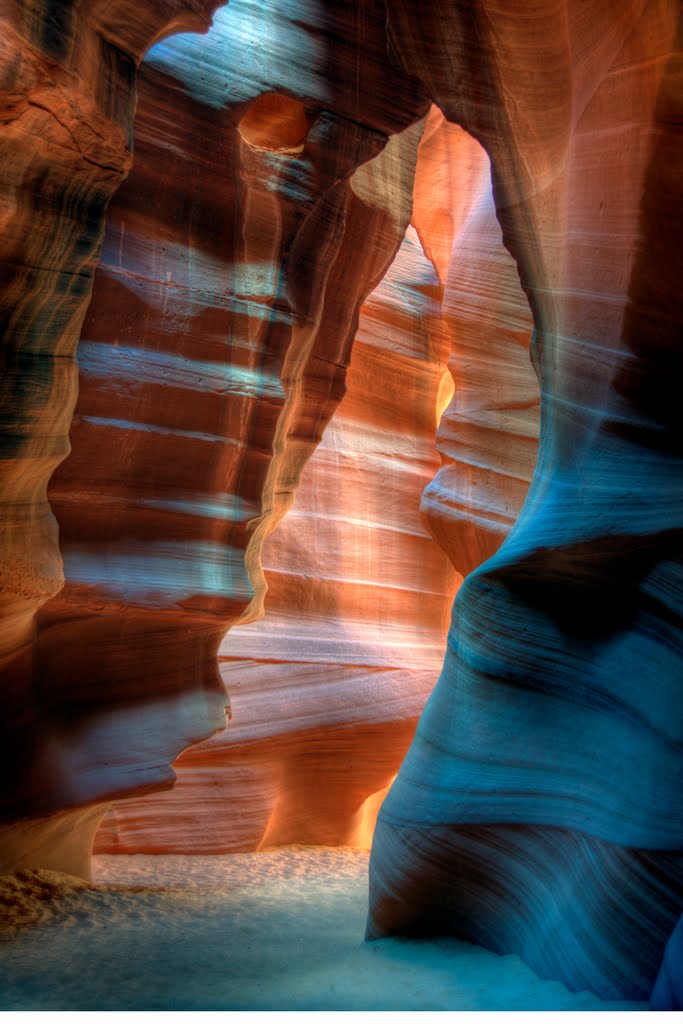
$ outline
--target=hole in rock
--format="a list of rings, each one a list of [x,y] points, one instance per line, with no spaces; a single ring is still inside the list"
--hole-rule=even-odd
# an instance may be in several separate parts
[[[285,95],[277,93],[265,93],[253,101],[240,121],[238,127],[239,134],[247,144],[254,148],[276,152],[291,152],[299,150],[303,145],[308,129],[306,114],[302,103]]]

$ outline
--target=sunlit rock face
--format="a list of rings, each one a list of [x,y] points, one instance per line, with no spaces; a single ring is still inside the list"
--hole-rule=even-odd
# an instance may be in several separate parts
[[[647,998],[683,901],[680,608],[682,483],[680,409],[673,382],[681,368],[679,286],[673,254],[681,224],[674,182],[681,165],[680,138],[672,127],[680,114],[680,85],[676,85],[679,5],[667,2],[530,4],[524,10],[487,2],[439,5],[437,18],[415,3],[398,2],[389,9],[390,37],[404,67],[422,80],[443,112],[481,140],[490,155],[498,217],[535,317],[533,355],[541,387],[541,435],[537,468],[522,513],[497,553],[467,577],[457,596],[443,673],[421,719],[414,742],[380,813],[372,854],[369,935],[446,929],[503,952],[517,952],[539,973],[608,996]]]
[[[504,247],[492,200],[489,162],[479,143],[433,109],[418,148],[413,223],[391,268],[362,309],[343,400],[300,479],[291,510],[263,547],[267,586],[264,620],[230,629],[221,648],[221,671],[230,695],[233,719],[228,730],[186,752],[175,765],[178,781],[169,792],[116,802],[98,835],[97,850],[127,852],[248,850],[284,842],[367,844],[384,790],[397,771],[443,661],[447,623],[455,585],[461,578],[420,524],[420,496],[439,468],[433,435],[443,411],[437,442],[445,465],[426,494],[422,510],[427,527],[438,536],[454,564],[478,558],[477,534],[490,549],[500,544],[521,506],[532,473],[538,434],[538,384],[529,360],[530,314],[514,263]],[[459,501],[443,509],[455,460],[449,457],[448,438],[459,438],[471,473]],[[496,361],[467,340],[488,324]],[[527,421],[524,460],[514,417],[520,404]],[[493,530],[476,523],[486,488]],[[467,443],[467,427],[487,440]],[[529,399],[505,409],[507,395]],[[232,813],[220,813],[227,800]]]
[[[538,446],[539,424],[539,386],[529,357],[532,317],[514,260],[505,248],[492,194],[490,162],[483,147],[460,127],[446,121],[438,108],[433,108],[422,139],[415,183],[414,222],[442,282],[441,318],[450,346],[449,366],[456,393],[445,410],[437,434],[437,446],[442,457],[442,467],[424,492],[422,503],[424,522],[462,575],[468,573],[496,551],[511,528],[523,504],[534,469]]]
[[[0,801],[0,818],[11,819],[56,805],[44,796],[55,785],[69,755],[62,752],[56,715],[61,701],[51,702],[50,678],[42,678],[35,662],[35,612],[62,587],[63,573],[57,526],[45,493],[50,475],[68,451],[68,432],[77,392],[76,344],[89,300],[102,238],[107,202],[130,168],[137,63],[149,45],[170,31],[204,31],[217,4],[211,0],[164,0],[142,5],[125,0],[102,3],[1,0],[0,9],[0,319],[2,336],[0,386],[2,455],[0,462],[0,707],[3,792]],[[68,795],[63,791],[55,800],[62,807]]]
[[[79,346],[80,392],[71,430],[72,453],[53,478],[49,496],[59,522],[66,586],[40,613],[39,659],[45,704],[68,717],[68,762],[59,762],[49,799],[56,803],[110,797],[171,782],[170,763],[184,748],[225,726],[226,693],[218,670],[217,649],[226,628],[238,618],[258,616],[263,598],[260,545],[290,505],[301,471],[340,399],[360,305],[390,264],[409,223],[415,158],[427,104],[422,96],[390,85],[366,102],[363,124],[356,119],[363,77],[386,50],[383,20],[372,17],[364,27],[366,65],[357,81],[339,53],[330,58],[315,4],[301,25],[282,12],[236,3],[220,12],[208,37],[182,36],[152,49],[140,73],[134,169],[110,207],[102,258]],[[281,42],[276,51],[262,49],[264,24]]]
[[[346,381],[347,392],[302,475],[290,512],[265,543],[262,556],[268,588],[265,619],[230,630],[221,646],[221,671],[232,701],[231,727],[185,753],[175,766],[179,778],[171,791],[116,803],[99,834],[97,849],[125,852],[223,852],[288,842],[368,845],[380,799],[376,796],[394,777],[442,664],[450,609],[458,575],[420,523],[420,496],[440,464],[434,445],[439,390],[446,368],[449,342],[440,317],[441,290],[433,266],[425,256],[413,227],[385,277],[363,306]]]

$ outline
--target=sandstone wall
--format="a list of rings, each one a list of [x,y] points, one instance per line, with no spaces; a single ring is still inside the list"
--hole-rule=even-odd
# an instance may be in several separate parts
[[[99,833],[97,849],[124,852],[226,852],[286,842],[369,845],[379,800],[375,797],[394,777],[442,664],[450,607],[459,577],[419,521],[420,495],[440,464],[434,443],[439,388],[446,368],[447,340],[440,318],[440,288],[433,267],[423,254],[415,229],[410,228],[388,273],[363,306],[346,379],[346,394],[304,470],[289,513],[264,544],[262,557],[267,585],[264,619],[230,629],[220,649],[221,673],[231,700],[232,720],[227,730],[186,752],[174,765],[179,779],[169,792],[116,803]]]
[[[679,247],[680,204],[675,201],[675,168],[680,168],[680,63],[679,6],[668,2],[531,4],[520,10],[488,1],[437,5],[438,26],[413,3],[391,5],[390,34],[405,68],[421,79],[445,114],[481,140],[491,158],[498,217],[534,314],[533,356],[541,386],[541,433],[537,468],[522,513],[497,553],[467,577],[456,600],[444,669],[401,770],[381,810],[371,861],[370,935],[444,928],[503,952],[516,951],[538,972],[609,997],[647,997],[667,938],[681,909],[681,705],[680,701],[681,481],[680,421],[672,385],[680,364]]]
[[[107,202],[130,168],[137,65],[147,47],[170,31],[206,31],[216,2],[165,0],[142,6],[126,2],[53,4],[4,0],[0,6],[0,281],[2,453],[0,464],[0,664],[2,779],[0,817],[6,821],[63,807],[74,798],[58,781],[68,759],[62,748],[59,708],[46,699],[50,678],[42,678],[36,657],[36,612],[64,583],[57,524],[45,493],[50,476],[69,451],[68,433],[77,393],[76,348],[100,252]]]
[[[271,30],[296,36],[269,67],[257,30],[262,16],[248,5],[233,4],[220,13],[207,37],[183,36],[152,49],[140,73],[134,169],[110,206],[104,248],[79,346],[80,390],[71,431],[72,453],[53,477],[49,496],[59,522],[66,584],[40,614],[38,686],[44,703],[63,725],[68,760],[53,777],[48,809],[167,786],[175,779],[170,764],[182,750],[225,725],[226,694],[218,669],[217,650],[224,632],[237,619],[259,616],[264,593],[260,548],[291,503],[302,469],[343,393],[344,378],[361,304],[393,259],[410,218],[413,174],[425,100],[404,90],[401,109],[380,95],[359,124],[344,64],[329,96],[327,52],[323,44],[309,82],[292,54],[300,37],[317,39],[315,24],[306,31],[273,9]],[[367,26],[368,61],[384,41],[380,22]],[[226,61],[242,45],[242,66]]]
[[[417,189],[413,226],[437,277],[439,362],[449,348],[456,393],[438,434],[444,465],[423,500],[423,519],[465,580],[456,600],[443,671],[380,816],[372,854],[369,935],[440,928],[522,957],[538,972],[607,996],[647,996],[682,905],[680,635],[681,554],[680,289],[680,7],[671,0],[531,0],[522,8],[495,0],[462,0],[279,4],[229,3],[210,35],[163,40],[171,32],[206,30],[213,3],[29,4],[3,0],[2,18],[2,438],[2,772],[3,864],[55,836],[77,861],[70,833],[102,799],[171,784],[173,757],[224,724],[225,695],[215,656],[227,625],[259,616],[265,594],[260,551],[293,500],[303,470],[341,398],[360,308],[392,262],[410,219],[416,153],[431,101],[441,109],[426,125],[420,156],[430,171]],[[321,748],[300,747],[307,697],[280,741],[287,788],[257,778],[249,843],[288,840],[311,821],[292,796],[299,787],[329,837],[356,835],[372,817],[363,796],[387,780],[387,769],[332,786],[345,814],[332,822],[307,782]],[[292,532],[271,564],[275,622],[286,641],[288,607],[308,612],[306,593],[326,600],[324,558],[311,565],[324,582],[302,588]],[[74,353],[93,285],[107,203],[130,168],[136,63],[155,41],[146,64],[137,120],[134,174],[110,208],[108,232],[79,353],[81,391],[67,443],[77,389]],[[245,738],[258,734],[252,651],[244,654]],[[540,385],[540,447],[530,490],[538,406],[525,356],[532,311],[531,355]],[[657,989],[656,1005],[677,1000],[669,964],[679,945],[674,933]],[[435,649],[438,615],[424,603],[428,648]],[[461,129],[482,145],[490,160],[495,215],[489,198],[487,162]],[[324,623],[355,621],[344,602]],[[299,509],[321,511],[316,487]],[[46,832],[26,820],[53,814]],[[410,723],[409,701],[394,720]]]
[[[116,803],[98,835],[97,850],[127,852],[222,852],[290,842],[368,844],[383,791],[397,771],[442,664],[450,605],[459,575],[420,525],[420,496],[440,467],[433,440],[438,418],[444,412],[437,440],[444,465],[426,495],[425,524],[437,535],[456,566],[482,559],[480,548],[496,549],[519,511],[532,473],[538,434],[538,385],[527,354],[532,321],[514,264],[503,245],[494,209],[488,157],[476,141],[433,109],[420,142],[416,172],[414,222],[393,264],[363,307],[346,380],[346,394],[301,477],[291,509],[262,549],[266,579],[265,619],[230,629],[221,647],[221,668],[234,715],[228,730],[187,751],[174,766],[179,778],[171,791]],[[498,510],[482,525],[480,493],[500,492]],[[488,316],[490,346],[476,346]],[[463,493],[454,500],[457,480]]]

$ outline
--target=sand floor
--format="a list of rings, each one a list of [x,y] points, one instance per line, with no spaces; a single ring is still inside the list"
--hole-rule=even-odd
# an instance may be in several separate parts
[[[387,939],[372,943],[363,942],[367,900],[368,853],[347,849],[290,847],[262,853],[227,856],[101,856],[94,859],[94,883],[103,888],[76,890],[62,897],[51,920],[21,929],[0,943],[0,1010],[601,1010],[646,1009],[644,1004],[602,1002],[589,993],[571,993],[559,983],[540,980],[515,956],[499,956],[457,940],[419,941]]]

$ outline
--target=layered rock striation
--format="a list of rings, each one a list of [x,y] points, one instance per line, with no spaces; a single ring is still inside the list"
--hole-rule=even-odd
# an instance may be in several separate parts
[[[0,280],[2,455],[0,462],[0,655],[3,786],[0,814],[5,821],[62,807],[72,799],[57,781],[65,762],[55,713],[60,705],[45,700],[50,678],[42,679],[36,659],[36,612],[64,583],[57,525],[46,496],[49,477],[69,451],[68,433],[77,393],[76,345],[90,297],[102,240],[107,202],[130,169],[137,64],[150,44],[172,31],[205,31],[217,3],[210,0],[165,0],[142,6],[119,0],[107,4],[22,2],[4,0],[0,6]]]
[[[58,519],[66,580],[64,588],[41,612],[38,647],[40,698],[64,723],[69,753],[43,797],[49,809],[169,785],[175,777],[169,763],[185,748],[224,726],[227,699],[216,661],[220,639],[235,619],[260,615],[264,589],[260,564],[260,546],[291,503],[300,473],[343,393],[345,371],[362,301],[391,263],[410,218],[413,171],[426,101],[416,91],[391,104],[380,94],[358,123],[344,63],[330,92],[323,46],[306,82],[299,57],[284,49],[271,67],[256,34],[257,11],[236,3],[220,13],[207,37],[184,36],[153,49],[140,72],[135,167],[110,206],[104,248],[79,346],[80,391],[71,431],[72,453],[53,477],[49,496]],[[319,32],[314,24],[301,28],[273,10],[273,31],[315,41]],[[385,50],[382,23],[367,27],[368,59]],[[243,47],[243,67],[225,61],[250,27],[255,37]]]
[[[415,185],[414,223],[439,275],[442,288],[440,319],[449,341],[449,368],[455,391],[441,418],[436,440],[443,464],[423,494],[422,518],[459,573],[464,576],[497,550],[518,517],[532,477],[538,449],[540,399],[538,382],[529,357],[533,321],[514,261],[504,245],[492,193],[490,161],[481,145],[462,128],[445,120],[438,108],[433,108],[421,142]]]
[[[382,791],[394,777],[442,664],[449,611],[459,576],[419,522],[420,496],[440,464],[434,445],[438,395],[446,367],[448,339],[440,317],[441,288],[431,263],[425,257],[415,230],[410,228],[387,274],[363,305],[346,378],[346,394],[302,474],[290,511],[262,547],[267,590],[264,619],[230,629],[220,649],[220,668],[230,698],[233,718],[227,730],[187,751],[174,765],[178,778],[171,791],[116,803],[98,835],[97,851],[217,853],[285,843],[368,845]]]
[[[492,2],[438,5],[439,25],[412,3],[397,3],[389,11],[390,37],[405,69],[421,79],[446,116],[476,135],[490,154],[498,218],[534,313],[533,354],[542,392],[539,461],[522,513],[499,550],[466,578],[456,600],[444,669],[398,776],[381,810],[372,853],[369,935],[445,929],[502,952],[517,952],[538,972],[609,997],[647,998],[665,945],[681,909],[681,734],[680,653],[681,534],[681,434],[671,383],[680,367],[680,310],[677,288],[675,168],[680,166],[680,110],[679,7],[665,2],[619,5],[534,3],[522,13]]]
[[[493,203],[489,161],[476,140],[432,110],[419,146],[414,189],[414,224],[383,280],[363,306],[346,379],[346,394],[301,477],[291,510],[263,547],[267,594],[263,620],[231,628],[221,647],[221,668],[234,715],[228,730],[187,751],[174,766],[179,779],[169,792],[116,802],[98,836],[97,851],[218,853],[289,842],[368,844],[384,788],[395,775],[443,661],[446,624],[453,593],[460,579],[420,524],[420,497],[439,467],[433,444],[436,423],[443,467],[425,495],[424,524],[437,535],[456,566],[478,556],[472,529],[482,505],[477,490],[501,494],[491,530],[479,521],[480,545],[498,547],[518,512],[532,473],[538,434],[538,385],[527,354],[532,322],[514,263],[503,245]],[[483,442],[469,444],[469,478],[450,453],[453,440],[465,449],[467,428]],[[495,361],[486,349],[476,361],[476,336],[488,316]],[[449,501],[449,476],[464,483],[459,501]],[[232,813],[220,813],[227,800]]]
[[[423,499],[423,519],[465,581],[456,599],[444,667],[403,766],[382,808],[372,853],[369,935],[442,930],[521,956],[538,972],[611,999],[647,996],[681,909],[681,428],[677,390],[680,373],[680,7],[672,0],[533,0],[522,9],[491,0],[271,4],[231,1],[206,37],[167,34],[206,28],[214,3],[195,2],[26,4],[3,0],[1,56],[3,413],[1,642],[3,749],[2,864],[23,863],[51,837],[78,863],[74,829],[92,835],[98,801],[171,783],[173,757],[224,724],[225,693],[216,655],[226,627],[258,617],[263,608],[262,546],[293,502],[305,466],[341,398],[361,307],[393,261],[408,226],[417,161],[411,285],[420,292],[414,337],[429,335],[429,372],[410,377],[432,395],[449,346],[455,394],[438,431],[443,465]],[[222,668],[243,686],[245,716],[235,743],[241,753],[277,736],[279,776],[261,776],[233,761],[230,792],[243,791],[245,845],[321,836],[345,842],[373,818],[366,798],[385,783],[403,742],[426,685],[404,692],[424,625],[425,650],[435,651],[441,582],[416,612],[412,603],[444,569],[426,555],[407,598],[392,602],[412,573],[378,529],[376,564],[349,550],[373,523],[400,528],[392,502],[325,540],[325,517],[348,520],[347,495],[328,481],[337,449],[323,448],[279,548],[269,548],[277,661],[315,666],[292,709],[278,668],[241,631]],[[343,698],[322,724],[315,693],[318,661],[305,626],[318,619],[320,644],[346,690],[364,693],[371,646],[381,669],[399,669],[397,717],[369,705],[365,726]],[[363,337],[356,356],[367,399],[393,389],[401,360]],[[309,781],[321,758],[318,730],[338,730],[339,771],[329,790],[345,813],[335,816]],[[142,75],[133,173],[111,206],[101,265],[95,277],[107,203],[129,170],[136,64],[154,42]],[[677,931],[670,940],[652,1004],[675,1004]],[[294,528],[306,512],[319,518],[329,555],[299,550]],[[391,665],[389,640],[372,595],[383,584],[406,660]],[[357,444],[361,385],[329,440]],[[226,757],[221,739],[196,754],[207,784]],[[375,736],[393,752],[345,776]],[[358,496],[378,492],[377,474],[361,478],[343,466]],[[531,356],[540,386],[540,441],[533,477],[539,399],[526,360],[532,314]],[[385,445],[391,400],[380,411],[383,433],[362,432]],[[401,328],[385,310],[386,341],[401,339]],[[287,727],[268,724],[267,692]],[[77,410],[75,349],[79,336],[80,393]],[[425,286],[423,253],[437,275]],[[53,814],[46,832],[33,817]]]

